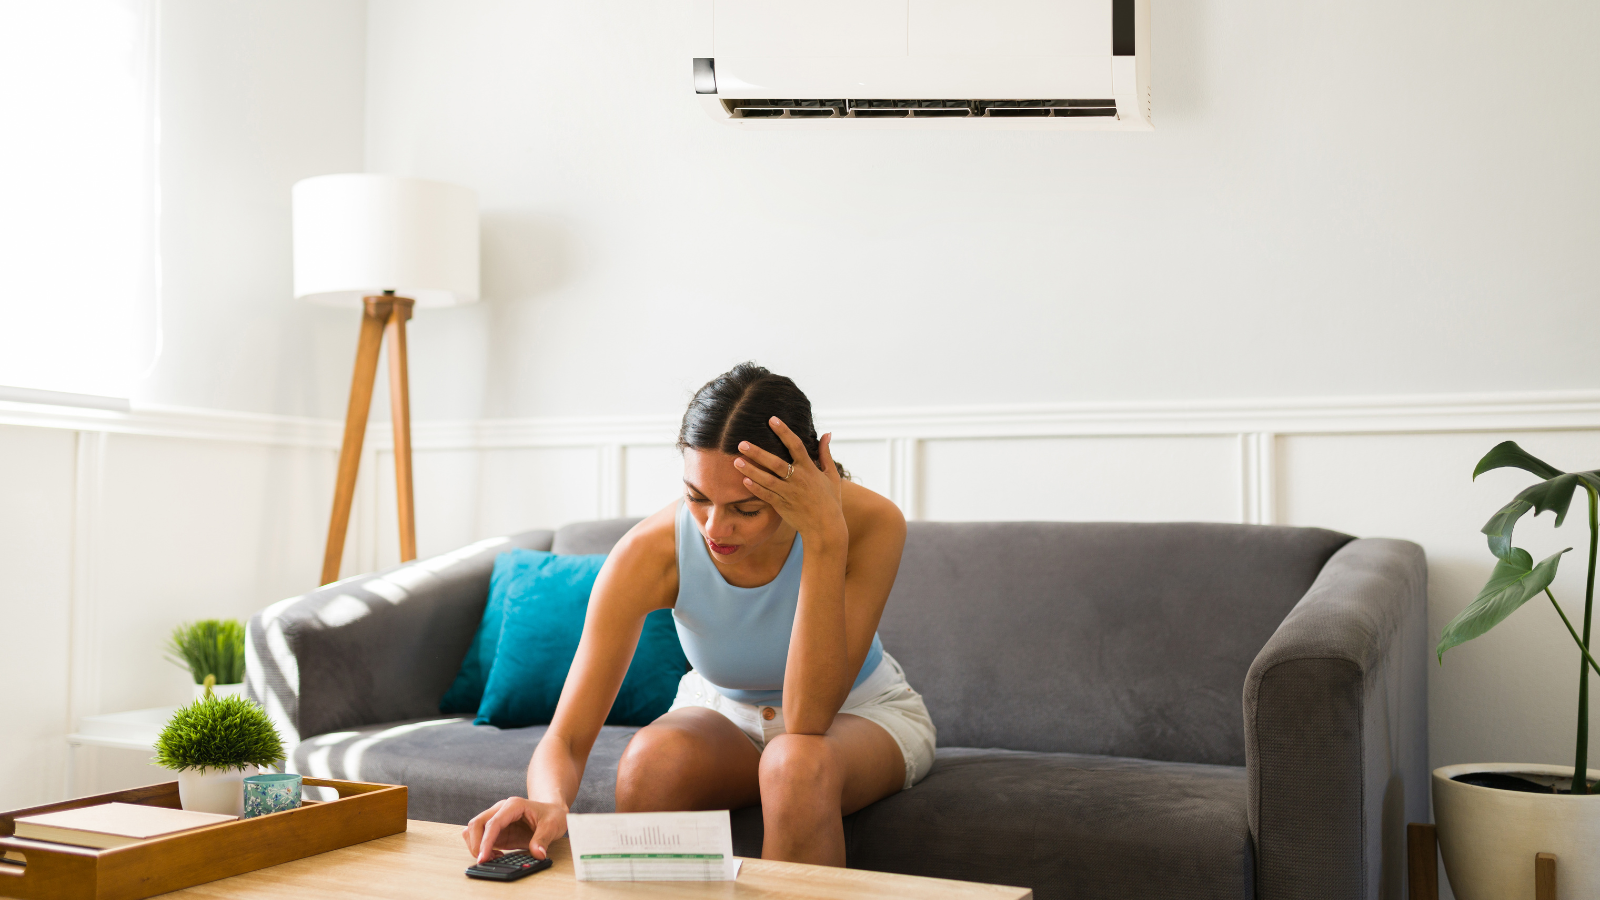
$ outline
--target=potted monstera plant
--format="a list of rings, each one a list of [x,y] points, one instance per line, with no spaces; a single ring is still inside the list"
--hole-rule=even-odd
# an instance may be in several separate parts
[[[1436,650],[1441,666],[1447,650],[1486,633],[1530,600],[1546,597],[1574,643],[1580,670],[1574,766],[1492,763],[1446,766],[1433,771],[1434,814],[1447,875],[1457,900],[1494,900],[1534,896],[1534,859],[1539,852],[1554,853],[1558,857],[1560,890],[1562,897],[1600,897],[1600,860],[1592,849],[1600,844],[1600,771],[1589,768],[1589,677],[1600,670],[1590,652],[1597,551],[1600,547],[1600,470],[1564,473],[1509,441],[1496,445],[1477,465],[1474,475],[1505,467],[1520,468],[1542,480],[1517,494],[1481,528],[1497,561],[1489,580],[1472,603],[1445,627]],[[1550,589],[1568,547],[1535,563],[1530,552],[1513,544],[1513,528],[1526,513],[1554,512],[1556,527],[1561,526],[1579,489],[1586,497],[1589,529],[1587,578],[1582,621],[1575,626]]]

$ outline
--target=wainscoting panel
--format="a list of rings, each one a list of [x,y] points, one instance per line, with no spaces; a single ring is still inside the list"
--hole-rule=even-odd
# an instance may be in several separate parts
[[[921,473],[921,518],[944,521],[1027,520],[1240,521],[1239,440],[1232,436],[1153,436],[931,440],[923,442]]]
[[[480,518],[484,503],[495,493],[487,489],[482,478],[487,454],[476,450],[427,450],[413,453],[413,472],[418,550],[420,556],[436,555],[471,543],[481,528]],[[374,548],[375,553],[341,574],[348,575],[394,566],[400,562],[393,453],[386,449],[374,454],[374,466],[364,466],[361,478],[366,488],[365,499],[374,507],[360,532],[364,542]]]
[[[4,685],[5,724],[0,729],[0,800],[9,809],[57,799],[64,777],[62,737],[69,721],[71,644],[76,433],[69,430],[0,426],[0,576],[0,685]]]
[[[191,619],[229,617],[245,618],[266,604],[315,586],[333,478],[332,453],[236,443],[232,444],[113,434],[105,460],[103,523],[94,552],[96,607],[93,623],[103,683],[98,705],[113,711],[185,699],[185,672],[163,659],[162,647],[174,624]]]
[[[835,459],[844,465],[854,481],[892,499],[899,500],[894,494],[891,476],[891,462],[889,454],[890,442],[881,440],[848,440],[840,439],[833,442],[830,449]]]
[[[624,448],[624,493],[623,515],[645,517],[656,512],[682,495],[684,490],[681,458],[675,446],[669,445],[631,444]]]
[[[600,517],[602,511],[597,489],[601,479],[601,458],[593,447],[562,447],[558,448],[498,449],[484,451],[482,507],[479,514],[480,536],[491,536]]]

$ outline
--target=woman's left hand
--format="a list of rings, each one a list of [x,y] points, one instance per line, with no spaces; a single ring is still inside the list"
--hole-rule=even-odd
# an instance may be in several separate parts
[[[781,458],[748,442],[740,442],[740,455],[733,462],[745,477],[744,484],[755,496],[771,505],[781,517],[809,541],[824,540],[848,540],[848,531],[842,509],[843,480],[831,456],[831,432],[820,439],[820,468],[812,461],[799,438],[776,416],[768,420],[771,428],[789,450],[795,462],[792,466]]]

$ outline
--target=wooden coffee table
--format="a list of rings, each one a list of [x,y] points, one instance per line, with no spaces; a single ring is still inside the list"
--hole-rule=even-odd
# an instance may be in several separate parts
[[[365,897],[401,900],[448,897],[481,897],[502,900],[513,897],[588,898],[595,900],[626,897],[679,898],[759,897],[774,900],[789,898],[820,898],[824,900],[852,900],[890,896],[928,898],[935,900],[1032,900],[1028,889],[931,878],[760,860],[745,860],[735,882],[576,882],[567,839],[563,838],[550,847],[554,863],[551,869],[508,884],[467,879],[462,872],[472,862],[460,837],[461,826],[411,820],[407,832],[163,895],[172,898],[229,898],[233,900],[303,900],[307,897]]]

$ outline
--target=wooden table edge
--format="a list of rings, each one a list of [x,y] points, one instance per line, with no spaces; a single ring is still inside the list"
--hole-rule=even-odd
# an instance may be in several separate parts
[[[846,869],[746,858],[735,882],[576,882],[568,842],[565,837],[550,846],[554,864],[549,870],[512,883],[473,881],[462,872],[471,863],[457,825],[408,818],[407,831],[311,857],[162,895],[173,898],[237,898],[241,900],[297,900],[311,891],[332,897],[431,897],[446,889],[453,897],[480,894],[500,900],[511,900],[511,896],[607,898],[645,896],[664,898],[759,896],[765,898],[839,898],[843,900],[891,895],[968,900],[1032,900],[1031,889],[858,869]],[[428,862],[422,868],[396,861],[395,854]],[[384,875],[405,879],[404,885],[380,883]]]

